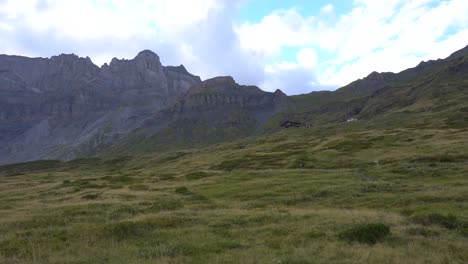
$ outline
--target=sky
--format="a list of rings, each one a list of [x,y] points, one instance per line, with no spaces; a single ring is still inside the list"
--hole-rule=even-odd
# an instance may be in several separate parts
[[[206,79],[217,76],[230,75],[240,84],[257,85],[265,91],[281,90],[290,95],[320,90],[333,90],[366,76],[373,71],[384,72],[388,71],[397,72],[415,66],[423,60],[445,58],[455,51],[468,45],[468,0],[240,0],[18,0],[0,0],[0,54],[20,55],[34,57],[48,57],[64,53],[73,53],[83,57],[89,56],[95,64],[100,65],[110,61],[113,57],[131,59],[141,50],[150,49],[159,55],[163,65],[183,65],[192,73]]]

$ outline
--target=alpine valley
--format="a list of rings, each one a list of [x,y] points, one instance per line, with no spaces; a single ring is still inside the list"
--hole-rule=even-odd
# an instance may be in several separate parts
[[[225,76],[204,80],[188,72],[184,66],[163,66],[157,54],[145,49],[132,60],[115,59],[99,68],[90,59],[64,54],[48,58],[34,58],[0,55],[0,165],[0,241],[0,263],[468,263],[468,63],[468,46],[443,59],[428,61],[398,73],[373,73],[335,91],[322,91],[288,97],[281,90],[266,92],[255,86],[240,85],[231,77]]]

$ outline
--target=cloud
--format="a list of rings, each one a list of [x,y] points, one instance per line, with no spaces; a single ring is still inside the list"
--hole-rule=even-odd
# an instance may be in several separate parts
[[[269,15],[264,17],[259,23],[251,23],[247,22],[235,28],[237,33],[240,37],[240,41],[243,48],[249,50],[262,54],[265,56],[274,56],[278,54],[283,46],[300,46],[305,44],[311,42],[314,36],[309,34],[313,29],[311,26],[315,24],[315,18],[311,17],[305,18],[299,14],[295,8],[288,10],[281,10],[275,11]]]
[[[286,91],[290,94],[297,94],[306,93],[307,91],[330,88],[322,86],[318,81],[315,71],[317,64],[317,56],[314,50],[307,48],[303,48],[296,53],[296,61],[283,61],[278,63],[268,64],[265,67],[265,79],[261,86],[270,91],[273,91],[277,89],[283,89],[287,87]]]
[[[131,58],[141,50],[150,48],[159,54],[163,63],[167,65],[177,65],[182,63],[192,72],[206,78],[222,75],[232,75],[239,83],[259,85],[263,89],[272,91],[279,88],[289,94],[303,93],[323,89],[333,89],[365,76],[373,71],[399,71],[415,65],[420,61],[448,56],[452,52],[465,46],[468,38],[468,0],[435,1],[431,0],[354,0],[352,9],[344,14],[338,14],[333,4],[324,5],[315,16],[305,16],[296,8],[275,10],[256,23],[238,21],[237,12],[244,1],[216,0],[189,1],[185,0],[92,0],[72,1],[50,0],[0,0],[0,53],[15,54],[30,56],[50,56],[62,53],[73,53],[83,56],[89,56],[98,64],[110,61],[112,57]],[[284,57],[285,50],[291,53],[293,57]]]
[[[254,54],[242,49],[237,35],[234,31],[232,22],[239,4],[231,1],[209,0],[192,1],[180,0],[142,0],[138,1],[122,0],[111,1],[107,0],[62,1],[56,0],[26,0],[22,1],[4,0],[0,3],[0,39],[7,40],[0,43],[0,53],[17,54],[29,56],[50,56],[62,53],[75,53],[81,56],[89,56],[99,65],[109,61],[114,57],[123,58],[131,58],[144,49],[151,49],[159,54],[164,64],[185,64],[188,69],[204,78],[232,74],[240,83],[259,83],[263,78],[263,63]]]
[[[264,54],[273,61],[284,47],[300,49],[309,48],[317,51],[319,62],[314,71],[306,71],[301,67],[296,67],[297,74],[302,73],[303,77],[291,74],[291,68],[280,63],[273,66],[275,73],[285,72],[284,77],[291,76],[296,80],[300,79],[305,80],[317,79],[318,88],[328,85],[336,87],[345,85],[374,71],[398,71],[414,66],[423,60],[445,57],[452,52],[465,46],[468,39],[468,1],[462,0],[437,1],[429,0],[406,1],[402,0],[355,0],[351,11],[332,20],[320,16],[303,16],[295,9],[274,11],[257,23],[245,23],[236,29],[239,35],[243,47]],[[332,6],[326,5],[320,11],[334,12]]]
[[[334,6],[332,4],[329,4],[325,5],[325,6],[321,8],[321,12],[324,13],[329,13],[333,12]]]
[[[195,69],[204,73],[205,77],[212,77],[220,75],[233,75],[238,82],[245,84],[259,84],[263,79],[263,64],[262,57],[242,48],[240,44],[238,36],[233,30],[232,11],[236,8],[235,4],[226,2],[224,7],[212,13],[205,19],[193,24],[185,29],[173,42],[171,46],[181,46],[178,50],[182,51],[176,59],[190,65]]]

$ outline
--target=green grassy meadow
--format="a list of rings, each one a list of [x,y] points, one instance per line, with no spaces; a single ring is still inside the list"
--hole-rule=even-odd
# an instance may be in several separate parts
[[[272,134],[195,149],[136,156],[88,158],[66,162],[52,161],[39,161],[0,167],[0,263],[468,263],[468,128],[434,128],[366,129],[358,122],[307,129],[288,129]]]

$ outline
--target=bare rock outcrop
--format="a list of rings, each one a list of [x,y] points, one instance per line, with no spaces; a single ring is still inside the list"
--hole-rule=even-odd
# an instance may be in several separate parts
[[[163,67],[158,56],[148,49],[139,53],[134,59],[128,60],[114,58],[109,65],[97,66],[88,58],[81,58],[73,54],[64,54],[47,58],[31,58],[16,56],[0,55],[0,164],[38,159],[58,158],[67,159],[92,155],[107,147],[116,140],[139,126],[145,120],[156,112],[171,105],[192,86],[201,82],[200,78],[187,72],[184,67]]]

